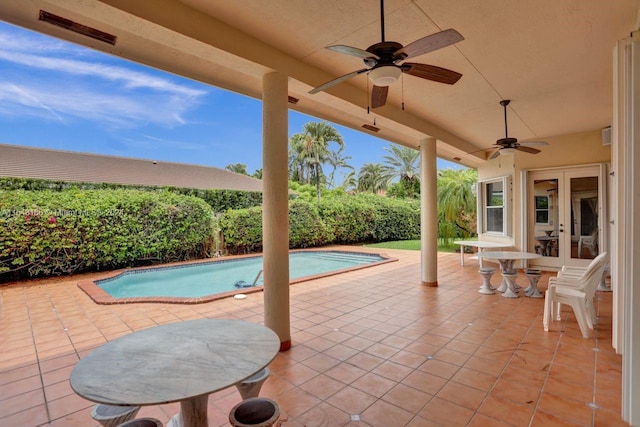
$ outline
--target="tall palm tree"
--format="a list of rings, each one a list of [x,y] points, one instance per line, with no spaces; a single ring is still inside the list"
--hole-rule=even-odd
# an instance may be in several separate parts
[[[448,221],[452,223],[467,236],[474,235],[476,211],[476,196],[474,192],[474,187],[477,180],[477,171],[472,169],[462,169],[458,170],[450,169],[438,170],[438,209],[443,220]]]
[[[388,187],[389,179],[386,169],[382,164],[365,163],[361,168],[358,175],[358,191],[377,193],[384,190]]]
[[[247,171],[247,166],[244,164],[240,163],[236,163],[234,164],[230,164],[225,167],[225,169],[235,173],[246,175],[249,175]]]
[[[322,165],[328,162],[328,154],[330,150],[329,146],[332,142],[338,145],[338,152],[341,153],[344,148],[344,142],[341,135],[333,126],[326,122],[309,122],[304,125],[302,133],[294,134],[291,138],[290,142],[291,150],[298,156],[290,156],[290,164],[294,164],[299,173],[300,178],[306,177],[307,183],[315,179],[317,198],[319,202],[321,196],[320,187],[323,176]]]
[[[400,146],[395,144],[391,144],[384,149],[391,154],[383,157],[385,164],[385,166],[392,177],[397,177],[401,180],[413,182],[419,180],[420,172],[420,156],[419,151],[408,147]]]
[[[419,181],[420,171],[420,156],[419,151],[408,147],[400,146],[395,144],[391,144],[385,148],[389,155],[384,156],[385,167],[390,178],[399,178],[400,183],[405,189],[407,196],[413,198],[415,190]]]
[[[332,166],[332,170],[329,176],[329,184],[332,189],[335,185],[334,182],[334,178],[336,170],[340,168],[349,169],[353,172],[354,168],[346,162],[351,159],[351,156],[342,156],[340,151],[328,151],[327,161]]]

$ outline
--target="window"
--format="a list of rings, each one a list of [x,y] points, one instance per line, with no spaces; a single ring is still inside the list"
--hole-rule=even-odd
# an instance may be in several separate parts
[[[510,186],[510,181],[509,177],[502,177],[480,182],[480,190],[478,200],[478,232],[482,233],[506,236],[509,235]]]
[[[550,220],[549,209],[550,205],[549,200],[549,196],[535,196],[535,223],[542,225],[549,225],[550,223],[549,218]]]

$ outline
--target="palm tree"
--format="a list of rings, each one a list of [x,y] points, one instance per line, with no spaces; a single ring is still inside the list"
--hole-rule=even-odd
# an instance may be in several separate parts
[[[477,181],[477,171],[470,169],[462,169],[458,170],[450,169],[438,170],[438,209],[442,220],[453,223],[467,237],[473,235],[475,230],[476,204],[476,196],[474,192],[474,186]]]
[[[260,169],[256,169],[252,175],[251,176],[258,179],[262,179],[263,175],[263,170],[261,167]]]
[[[415,183],[419,181],[420,171],[420,166],[419,162],[420,158],[419,151],[408,147],[391,144],[385,149],[391,154],[384,156],[385,167],[390,178],[399,178],[400,182],[406,188],[408,197],[413,197]]]
[[[249,175],[247,171],[247,167],[245,164],[239,163],[235,163],[237,164],[230,164],[225,167],[225,169],[235,173],[246,175]]]
[[[329,177],[329,185],[334,189],[334,178],[336,170],[339,168],[351,169],[351,172],[353,172],[354,168],[346,162],[351,159],[351,156],[342,156],[340,151],[328,151],[327,161],[332,166],[332,171]]]
[[[317,199],[319,202],[321,196],[320,187],[323,176],[322,165],[328,162],[329,145],[333,142],[338,144],[338,153],[341,153],[344,148],[344,142],[339,132],[327,122],[309,122],[304,125],[303,132],[295,134],[290,139],[291,152],[289,160],[290,168],[298,174],[298,179],[306,179],[306,183],[310,183],[312,179],[315,180],[316,187]]]
[[[356,177],[355,170],[351,170],[344,178],[343,182],[341,185],[346,191],[353,190],[357,189],[358,185],[358,182]]]
[[[386,169],[382,164],[365,163],[361,168],[358,175],[358,191],[377,193],[384,190],[388,187],[389,179]]]

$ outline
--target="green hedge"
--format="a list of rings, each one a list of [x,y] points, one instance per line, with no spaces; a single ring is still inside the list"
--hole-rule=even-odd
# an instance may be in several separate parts
[[[418,239],[420,235],[420,213],[418,201],[390,199],[373,195],[357,195],[323,200],[319,204],[298,200],[289,203],[289,248],[299,248],[335,244],[352,244],[381,241]],[[262,208],[227,211],[220,219],[220,228],[225,238],[225,245],[231,254],[258,252],[262,250]]]
[[[262,251],[262,207],[256,207],[252,208],[235,210],[229,210],[219,218],[219,227],[224,237],[224,243],[227,249],[233,254],[249,253]]]
[[[88,190],[70,189],[63,191],[42,190],[34,191],[17,190],[11,191],[0,190],[0,279],[42,276],[123,267],[149,262],[167,262],[207,256],[213,243],[213,211],[203,200],[193,197],[183,196],[169,192],[154,192],[130,190]]]
[[[302,201],[294,201],[289,203],[289,230],[290,248],[302,248],[320,246],[325,245],[333,241],[334,237],[330,227],[323,221],[315,204]]]
[[[334,231],[334,242],[340,244],[350,244],[375,240],[376,214],[377,211],[375,205],[367,202],[366,197],[360,196],[351,196],[347,197],[337,198],[322,200],[318,206],[321,219]]]
[[[206,202],[213,208],[214,212],[221,213],[231,209],[240,209],[262,205],[262,192],[217,189],[203,190],[186,188],[115,184],[111,183],[69,182],[27,178],[0,177],[0,190],[20,190],[47,191],[64,191],[73,189],[86,190],[111,189],[115,190],[124,189],[157,192],[164,193],[168,191],[173,193],[198,197]]]

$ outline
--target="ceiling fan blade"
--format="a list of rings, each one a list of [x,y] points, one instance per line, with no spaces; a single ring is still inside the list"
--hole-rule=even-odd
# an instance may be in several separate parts
[[[395,57],[401,56],[404,59],[413,57],[437,50],[458,42],[464,40],[464,37],[454,29],[448,29],[419,39],[405,46],[394,53]]]
[[[384,87],[374,85],[372,91],[371,100],[371,104],[372,108],[377,108],[383,106],[386,102],[388,91],[388,86],[382,86]]]
[[[490,156],[489,155],[489,159],[493,159],[497,158],[500,154],[500,150],[499,149],[497,150]]]
[[[522,141],[524,142],[519,142],[519,145],[522,146],[545,146],[549,145],[547,142],[543,141]]]
[[[404,63],[401,67],[403,72],[418,77],[425,79],[447,84],[455,84],[463,75],[451,70],[431,65],[416,63]]]
[[[524,146],[521,145],[517,147],[513,147],[517,150],[533,154],[537,154],[537,153],[541,152],[541,150]]]
[[[347,80],[369,70],[367,67],[363,69],[359,70],[349,73],[337,78],[323,84],[309,91],[310,94],[314,94],[318,92],[323,91],[331,87]]]
[[[343,45],[334,45],[326,47],[326,49],[356,57],[364,59],[370,58],[381,59],[378,55],[359,48]]]

